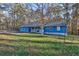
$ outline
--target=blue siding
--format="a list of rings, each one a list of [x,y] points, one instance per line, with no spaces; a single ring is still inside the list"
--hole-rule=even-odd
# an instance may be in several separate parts
[[[46,27],[44,28],[44,32],[48,32],[59,33],[66,33],[66,31],[67,27],[65,26],[60,26],[60,30],[58,32],[57,30],[57,26],[53,26],[51,27]]]
[[[64,25],[60,23],[61,24],[53,24],[49,26],[44,26],[44,30],[43,28],[44,32],[44,34],[49,34],[62,35],[67,35],[66,28],[67,30],[67,25]],[[38,28],[41,34],[41,29],[38,25],[38,27],[28,27],[22,26],[24,27],[20,27],[20,32],[37,32],[38,30]],[[58,31],[57,29],[58,27]]]
[[[27,27],[20,27],[20,32],[29,32],[29,28]]]

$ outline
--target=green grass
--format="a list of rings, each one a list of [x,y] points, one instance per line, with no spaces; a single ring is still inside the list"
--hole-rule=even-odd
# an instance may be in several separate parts
[[[75,55],[73,56],[78,55],[79,55],[79,37],[74,35],[70,35],[66,37],[62,36],[58,36],[48,35],[35,34],[31,33],[13,33],[9,34],[0,34],[0,55],[5,56],[59,56],[63,55],[61,56],[66,55],[70,56]]]

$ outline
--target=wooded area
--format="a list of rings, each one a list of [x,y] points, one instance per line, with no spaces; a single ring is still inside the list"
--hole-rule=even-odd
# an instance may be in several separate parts
[[[11,3],[13,4],[7,3],[6,4],[4,3],[2,4],[0,4],[0,30],[15,31],[19,31],[19,27],[24,24],[27,24],[31,22],[36,22],[36,21],[41,23],[42,24],[41,28],[43,28],[44,24],[43,26],[44,23],[53,22],[58,22],[65,21],[68,26],[67,32],[70,34],[79,34],[79,22],[78,24],[79,20],[79,4],[77,3],[64,3],[66,4],[62,3],[29,3],[25,4],[19,3]]]

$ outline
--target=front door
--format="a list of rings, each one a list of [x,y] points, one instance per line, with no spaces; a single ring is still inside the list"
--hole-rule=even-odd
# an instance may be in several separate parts
[[[31,32],[31,28],[29,28],[29,32]]]
[[[77,34],[79,35],[79,34],[79,28],[77,32],[78,32]]]

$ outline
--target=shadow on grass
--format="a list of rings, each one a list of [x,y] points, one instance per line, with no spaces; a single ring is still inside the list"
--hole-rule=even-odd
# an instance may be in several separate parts
[[[25,39],[27,40],[21,39],[16,40],[8,39],[0,39],[0,41],[6,41],[11,43],[12,42],[18,42],[16,43],[21,42],[28,42],[35,43],[46,44],[50,44],[57,43],[61,44],[59,43],[71,44],[79,44],[79,43],[73,43],[72,41],[70,42],[64,42],[64,39],[63,42],[57,42],[59,41],[55,42],[57,41],[53,42],[55,41],[50,41],[46,40],[48,41],[40,40],[35,40]]]
[[[33,35],[33,34],[35,33],[31,33],[32,35],[28,35],[30,34],[22,35],[15,34],[7,33],[0,33],[0,34],[9,35],[21,37],[43,37],[41,38],[45,37],[49,37],[48,36],[40,35]]]
[[[43,44],[42,43],[46,44],[44,43],[49,44],[57,43],[61,44],[59,43],[71,44],[79,44],[79,43],[68,42],[64,42],[64,39],[63,42],[57,42],[59,41],[55,42],[51,41],[46,41],[34,40],[28,40],[30,39],[26,40],[20,39],[17,41],[21,42],[21,41],[26,42],[37,43]]]
[[[33,37],[37,38],[42,37],[40,38],[47,37],[49,36],[38,35],[13,35],[15,36],[26,37]]]

